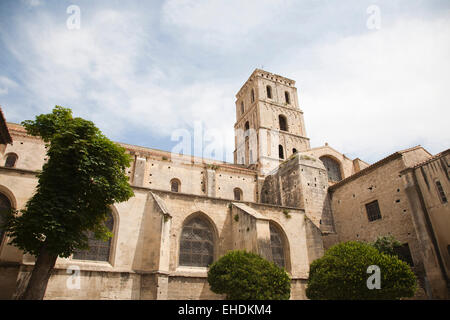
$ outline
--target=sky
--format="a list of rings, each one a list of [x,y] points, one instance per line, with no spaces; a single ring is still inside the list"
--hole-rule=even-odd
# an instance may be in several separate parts
[[[71,108],[75,116],[91,120],[112,140],[142,146],[171,151],[178,142],[179,132],[194,132],[195,128],[202,127],[205,145],[213,145],[225,152],[212,153],[215,158],[232,162],[232,153],[234,149],[235,95],[254,70],[258,68],[295,80],[301,109],[304,113],[307,134],[313,147],[323,146],[325,142],[345,155],[372,163],[394,152],[420,144],[433,154],[448,149],[450,138],[450,1],[425,0],[421,1],[371,0],[326,1],[314,0],[172,0],[162,1],[0,0],[0,104],[8,121],[17,123],[51,111],[55,104]],[[191,154],[200,155],[192,146]]]

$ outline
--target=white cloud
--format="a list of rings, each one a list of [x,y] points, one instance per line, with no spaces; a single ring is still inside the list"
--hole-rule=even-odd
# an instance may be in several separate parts
[[[249,0],[245,1],[239,0],[219,1],[221,0],[170,0],[165,2],[162,12],[162,22],[165,27],[173,32],[180,39],[192,44],[200,44],[216,50],[238,50],[253,38],[258,37],[261,31],[261,26],[264,30],[278,21],[278,16],[289,11],[290,7],[294,2],[290,0]]]
[[[449,134],[447,122],[449,115],[447,87],[450,82],[450,44],[447,40],[450,28],[449,14],[441,19],[429,20],[399,19],[395,25],[383,21],[381,30],[343,37],[336,33],[325,41],[323,37],[307,43],[300,41],[296,32],[309,33],[306,23],[293,30],[291,21],[283,28],[285,14],[294,3],[290,1],[224,2],[206,1],[169,0],[162,8],[161,30],[154,30],[145,12],[129,10],[81,10],[82,21],[80,30],[67,30],[64,18],[52,16],[45,9],[35,13],[32,19],[17,18],[14,28],[17,34],[0,31],[3,42],[20,65],[18,77],[25,87],[28,104],[20,105],[16,108],[38,107],[34,114],[48,111],[56,104],[71,107],[75,114],[93,120],[111,138],[123,142],[122,134],[135,130],[150,138],[169,139],[172,131],[179,128],[192,128],[196,121],[204,122],[206,129],[218,129],[224,137],[227,150],[234,150],[233,126],[235,118],[234,94],[243,83],[242,70],[235,76],[221,76],[222,67],[195,60],[198,51],[211,55],[225,52],[223,64],[235,68],[243,53],[269,63],[269,70],[297,80],[301,108],[305,111],[307,132],[316,147],[326,141],[344,153],[373,162],[388,153],[420,143],[435,153],[448,148]],[[288,30],[275,40],[289,44],[289,50],[276,50],[262,35],[273,27]],[[162,36],[167,32],[176,38],[170,47]],[[257,47],[238,53],[232,51],[250,43]],[[310,12],[314,17],[321,12],[319,6],[313,6]],[[326,20],[334,12],[327,6]],[[207,50],[197,51],[197,45],[206,46]],[[0,94],[6,90],[0,79]],[[23,116],[17,108],[12,114]],[[268,55],[264,47],[277,55]],[[199,62],[196,66],[189,65],[191,61]],[[183,78],[189,73],[189,82]],[[365,20],[360,20],[365,29]]]
[[[40,0],[22,0],[22,2],[31,7],[36,7],[41,5],[42,4]]]
[[[233,95],[228,95],[230,84],[210,81],[174,85],[170,88],[163,86],[160,82],[170,83],[168,74],[160,70],[158,66],[149,66],[144,73],[138,61],[144,50],[146,42],[143,17],[127,11],[102,10],[89,20],[84,19],[80,30],[70,30],[42,12],[35,20],[19,22],[21,41],[6,41],[9,49],[20,63],[25,75],[23,79],[40,109],[36,113],[47,112],[56,104],[71,107],[76,115],[91,119],[112,138],[123,142],[120,134],[133,127],[157,137],[170,137],[172,131],[181,127],[192,128],[195,121],[204,122],[205,129],[213,128],[227,134],[232,133],[234,108]]]
[[[18,86],[18,84],[14,81],[8,78],[9,77],[0,76],[0,95],[4,95],[8,94],[10,88],[14,88]]]
[[[450,116],[448,84],[450,83],[450,44],[449,40],[450,22],[450,14],[443,18],[434,20],[402,19],[390,26],[384,25],[381,30],[344,38],[333,43],[319,44],[312,48],[305,50],[301,48],[287,57],[282,57],[287,64],[281,63],[282,69],[287,70],[297,82],[301,107],[305,112],[307,130],[315,146],[328,142],[342,152],[374,161],[388,153],[420,143],[434,153],[441,151],[449,147],[450,133],[448,122]],[[305,63],[300,60],[306,55],[313,57]]]

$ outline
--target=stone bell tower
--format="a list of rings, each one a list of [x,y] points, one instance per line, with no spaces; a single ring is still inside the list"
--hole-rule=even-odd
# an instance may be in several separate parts
[[[236,112],[234,161],[238,164],[242,164],[257,169],[261,175],[266,175],[294,153],[310,149],[309,139],[306,135],[303,113],[299,106],[295,81],[257,68],[236,95]]]

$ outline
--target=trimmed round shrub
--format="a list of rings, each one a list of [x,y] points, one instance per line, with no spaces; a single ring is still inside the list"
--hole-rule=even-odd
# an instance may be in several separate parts
[[[315,260],[311,265],[306,294],[309,299],[318,299],[322,300],[329,299],[335,300],[398,299],[404,297],[412,297],[416,289],[416,279],[414,274],[406,262],[402,261],[395,256],[385,254],[380,252],[369,244],[353,241],[337,244],[329,249],[322,258]],[[374,265],[380,267],[380,289],[369,289],[367,284],[369,277],[373,276],[373,271],[368,273],[368,267]]]
[[[208,281],[213,292],[219,294],[226,294],[226,299],[233,300],[287,300],[290,296],[290,278],[286,271],[275,264],[266,260],[257,254],[237,250],[231,251],[212,264],[208,272]]]

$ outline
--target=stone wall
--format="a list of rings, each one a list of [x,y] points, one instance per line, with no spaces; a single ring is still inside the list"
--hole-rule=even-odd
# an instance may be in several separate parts
[[[319,227],[322,231],[329,232],[333,231],[333,220],[328,195],[328,180],[326,170],[321,161],[317,158],[300,153],[292,156],[291,158],[281,164],[277,170],[270,175],[266,177],[261,193],[261,202],[266,203],[303,208],[311,221]]]
[[[193,215],[200,215],[209,221],[213,227],[215,235],[215,260],[230,250],[243,247],[233,243],[236,238],[232,232],[238,223],[233,219],[233,210],[242,209],[242,223],[248,215],[259,216],[257,224],[266,226],[247,232],[247,223],[241,228],[243,234],[248,232],[259,241],[258,248],[246,248],[270,257],[270,250],[267,246],[270,236],[267,223],[274,223],[284,234],[286,241],[285,246],[288,268],[294,281],[305,281],[308,276],[310,259],[320,254],[320,233],[312,233],[303,209],[223,199],[138,187],[133,187],[135,196],[125,202],[114,205],[112,209],[115,222],[109,261],[102,262],[77,260],[72,258],[58,258],[54,272],[49,283],[46,299],[179,299],[216,298],[209,290],[206,281],[206,268],[185,267],[179,265],[179,249],[180,237],[184,222]],[[7,244],[5,240],[0,249],[2,274],[7,275],[7,279],[0,279],[0,291],[12,294],[12,284],[17,280],[15,294],[19,294],[24,287],[34,261],[33,257],[23,254],[15,248]],[[0,186],[14,197],[14,203],[17,208],[21,208],[32,194],[36,183],[35,172],[16,169],[1,168]],[[73,276],[68,270],[80,270],[80,289],[68,289],[67,284]],[[302,293],[295,293],[295,297],[301,297]],[[284,212],[289,211],[289,218]],[[12,262],[15,266],[7,267]]]
[[[179,192],[229,199],[234,199],[234,188],[242,189],[243,200],[257,202],[257,176],[256,171],[247,169],[241,166],[236,166],[232,164],[212,160],[180,155],[158,150],[130,145],[122,143],[121,145],[127,149],[133,159],[132,163],[126,172],[130,179],[130,184],[136,186],[171,191],[171,179],[178,179],[181,183]],[[7,154],[14,153],[18,155],[18,159],[16,163],[15,168],[33,171],[40,170],[46,159],[46,151],[44,142],[38,138],[27,135],[25,129],[20,125],[8,123],[9,129],[14,140],[14,145],[7,145],[1,160],[4,164]]]
[[[449,169],[450,163],[450,153],[447,149],[447,151],[436,157],[433,160],[416,167],[413,169],[417,184],[420,190],[424,203],[437,244],[438,248],[446,273],[448,279],[450,279],[450,209],[449,201],[450,189]],[[445,199],[441,196],[440,187],[444,195]],[[439,183],[439,189],[437,183]]]
[[[360,159],[356,159],[352,160],[343,154],[330,147],[326,142],[325,146],[314,148],[303,152],[303,154],[312,156],[318,158],[325,156],[337,161],[340,166],[342,179],[346,178],[359,171],[369,166],[370,165]]]
[[[369,242],[375,241],[377,237],[391,235],[404,244],[408,244],[415,270],[425,270],[425,277],[422,282],[425,287],[430,287],[427,294],[431,297],[443,297],[442,290],[437,288],[442,287],[442,279],[438,280],[434,275],[437,271],[438,265],[429,253],[431,249],[427,237],[422,230],[425,226],[423,221],[417,213],[419,195],[411,195],[411,188],[405,182],[401,172],[411,165],[429,158],[430,154],[420,147],[416,147],[408,150],[396,153],[367,168],[359,173],[344,180],[330,188],[331,194],[333,215],[337,236],[332,239],[335,243],[355,240]],[[378,202],[381,218],[369,222],[366,205],[376,200]],[[330,241],[326,241],[327,246],[331,245]]]
[[[447,198],[449,187],[449,176],[448,169],[449,153],[448,150],[428,160],[402,171],[402,174],[408,198],[411,205],[411,210],[416,233],[419,239],[424,260],[424,270],[426,273],[427,280],[431,283],[430,294],[433,298],[446,298],[450,297],[449,266],[449,246],[450,240],[449,235],[450,225],[450,221],[449,217],[450,211]]]

